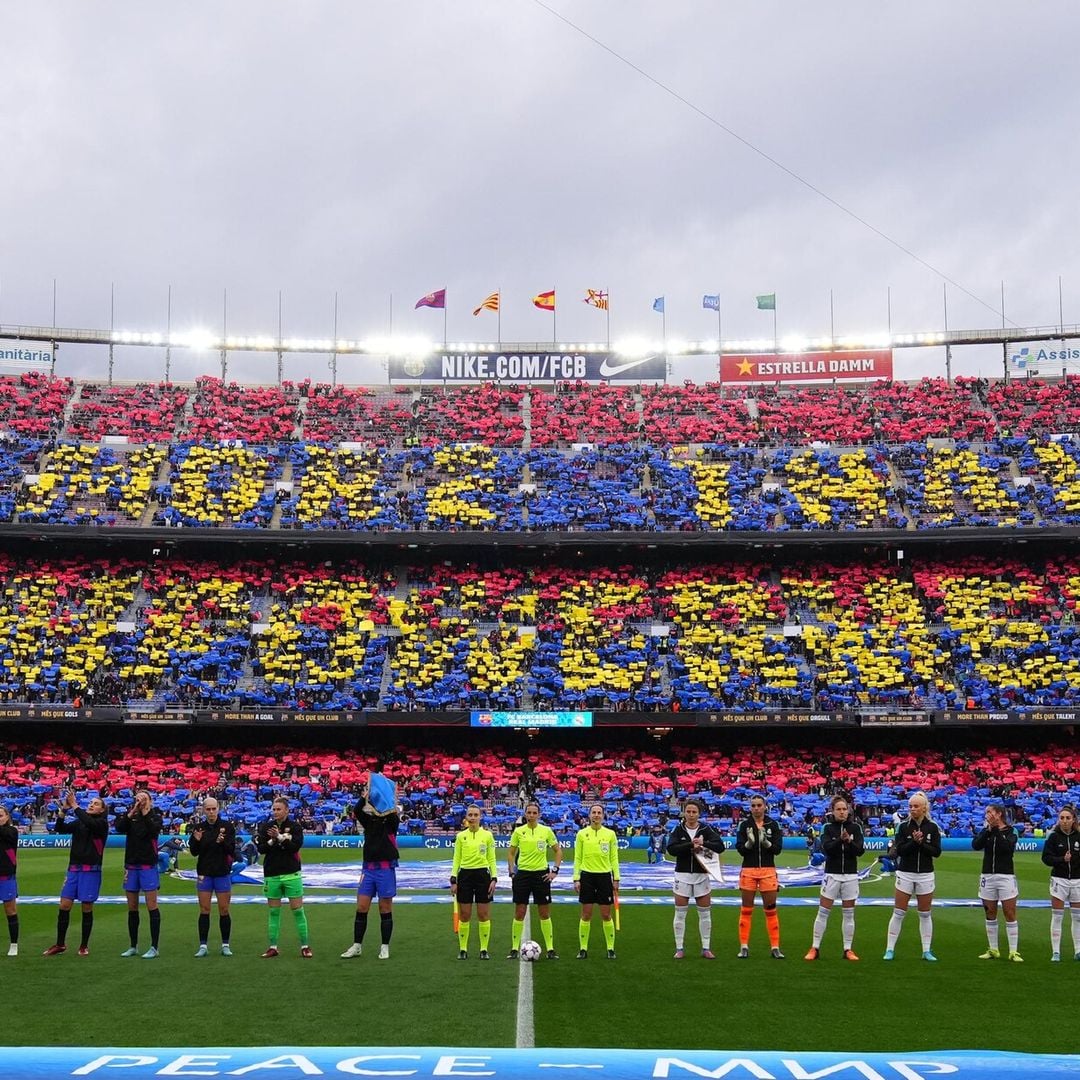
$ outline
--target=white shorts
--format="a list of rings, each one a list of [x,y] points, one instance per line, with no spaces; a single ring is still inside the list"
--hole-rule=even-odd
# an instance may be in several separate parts
[[[832,901],[839,900],[843,901],[859,899],[859,878],[857,874],[826,874],[823,879],[821,889],[821,896]]]
[[[935,872],[911,873],[897,870],[895,876],[895,888],[897,892],[918,896],[932,894],[935,890]]]
[[[696,898],[711,895],[713,882],[710,876],[706,873],[684,873],[676,872],[674,876],[673,887],[674,894],[679,897]]]
[[[1080,904],[1080,879],[1068,879],[1057,877],[1050,877],[1050,895],[1054,898],[1069,904]]]
[[[1004,901],[1013,899],[1018,896],[1018,890],[1017,879],[1015,875],[998,874],[984,874],[980,876],[978,896],[982,901]]]

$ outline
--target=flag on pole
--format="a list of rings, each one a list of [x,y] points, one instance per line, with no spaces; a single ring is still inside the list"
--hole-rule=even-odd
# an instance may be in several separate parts
[[[720,298],[719,294],[704,294],[702,302],[703,309],[710,310],[719,311],[720,305]]]
[[[500,304],[500,295],[497,290],[483,300],[479,306],[473,310],[473,315],[478,316],[482,311],[487,310],[498,312]]]
[[[756,295],[756,306],[758,310],[776,310],[776,293]]]
[[[556,298],[555,290],[551,290],[535,295],[532,301],[535,307],[541,310],[553,312],[555,310]]]
[[[653,311],[663,314],[665,313],[665,297],[661,296],[654,299],[652,306]]]
[[[427,294],[419,299],[414,306],[414,310],[424,307],[440,309],[445,309],[446,303],[446,289],[444,288]]]
[[[608,293],[603,290],[595,290],[590,288],[586,290],[587,295],[582,301],[601,310],[608,310]]]

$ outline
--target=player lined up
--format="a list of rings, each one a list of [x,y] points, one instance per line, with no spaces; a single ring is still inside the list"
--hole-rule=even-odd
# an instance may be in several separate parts
[[[361,955],[372,899],[378,898],[381,960],[390,958],[400,819],[394,785],[374,772],[353,812],[364,838],[352,943],[341,955],[348,960]],[[673,862],[675,960],[684,960],[689,900],[695,900],[702,958],[713,960],[711,896],[726,843],[717,829],[703,820],[704,802],[691,797],[665,843],[666,852]],[[942,853],[941,830],[931,818],[926,795],[918,791],[909,798],[909,817],[900,824],[887,855],[896,861],[894,909],[889,920],[883,960],[892,961],[912,896],[916,898],[922,958],[934,963],[932,907],[936,886],[935,861]],[[83,810],[70,790],[61,801],[56,832],[71,836],[69,867],[61,890],[55,942],[43,955],[64,954],[72,909],[77,900],[83,909],[79,955],[88,956],[108,830],[107,806],[95,796]],[[528,904],[536,903],[547,959],[558,959],[551,916],[551,886],[562,867],[563,849],[553,829],[542,823],[540,805],[531,801],[511,837],[508,858],[514,906],[509,959],[520,958]],[[599,907],[607,958],[615,959],[620,873],[617,834],[604,824],[604,806],[594,803],[574,842],[573,885],[580,905],[577,958],[587,960],[594,907]],[[842,902],[842,956],[854,962],[855,909],[859,894],[858,860],[865,853],[865,838],[846,797],[832,798],[821,841],[825,868],[807,961],[817,961],[834,902]],[[495,837],[482,824],[482,808],[472,805],[456,838],[450,881],[459,959],[468,960],[473,906],[477,914],[480,960],[490,959],[491,907],[497,883]],[[761,893],[771,956],[783,960],[776,900],[780,882],[775,857],[783,851],[783,835],[762,797],[753,796],[734,845],[741,858],[738,958],[747,958],[756,893]],[[303,958],[312,957],[303,898],[301,824],[289,816],[289,800],[278,796],[256,835],[256,848],[264,858],[264,893],[268,906],[268,958],[278,957],[282,900],[288,900]],[[1001,954],[997,914],[1004,913],[1008,961],[1021,962],[1016,908],[1019,893],[1014,863],[1017,835],[999,802],[986,807],[984,828],[972,839],[972,849],[983,852],[978,894],[984,906],[987,947],[980,959],[998,959]],[[147,791],[139,789],[130,807],[115,820],[117,833],[125,837],[124,862],[130,944],[123,957],[139,956],[139,893],[144,894],[150,928],[150,946],[142,958],[159,956],[161,921],[158,907],[160,814]],[[196,858],[199,958],[207,956],[212,903],[216,895],[222,956],[232,956],[230,907],[236,831],[212,797],[202,801],[203,817],[191,830],[188,847]],[[1070,908],[1073,954],[1080,961],[1080,827],[1075,806],[1065,805],[1045,841],[1040,859],[1050,868],[1052,962],[1060,961],[1065,907]],[[18,832],[6,807],[0,805],[0,897],[8,923],[10,957],[19,955],[17,868]]]

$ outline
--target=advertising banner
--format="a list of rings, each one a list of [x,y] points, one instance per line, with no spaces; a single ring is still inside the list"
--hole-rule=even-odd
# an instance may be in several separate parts
[[[118,1076],[130,1080],[147,1080],[162,1076],[243,1076],[249,1079],[312,1076],[408,1077],[418,1080],[441,1077],[482,1077],[494,1080],[549,1080],[554,1075],[597,1073],[608,1080],[687,1080],[691,1078],[754,1077],[764,1080],[802,1080],[831,1076],[905,1080],[951,1075],[973,1080],[1077,1075],[1080,1056],[983,1050],[891,1051],[677,1050],[634,1050],[591,1048],[459,1048],[428,1046],[374,1047],[299,1046],[249,1047],[228,1046],[204,1047],[183,1044],[171,1047],[12,1047],[6,1051],[6,1074],[30,1080],[69,1080],[73,1076]],[[877,1033],[870,1038],[853,1033],[837,1041],[888,1043],[891,1037]]]
[[[745,383],[887,379],[893,376],[893,355],[891,349],[857,351],[853,350],[792,353],[778,353],[735,355],[723,355],[720,359],[720,381],[724,383]]]
[[[525,353],[512,351],[479,353],[440,351],[423,358],[388,357],[389,376],[391,384],[415,384],[441,382],[470,383],[501,381],[524,383],[564,381],[637,383],[666,381],[667,359],[663,354],[632,358],[608,352],[580,353],[553,348],[549,351]]]

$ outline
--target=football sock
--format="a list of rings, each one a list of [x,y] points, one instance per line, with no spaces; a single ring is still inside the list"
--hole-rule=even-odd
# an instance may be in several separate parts
[[[228,944],[231,939],[231,932],[232,920],[231,915],[221,915],[219,918],[219,924],[222,944]]]
[[[58,913],[57,922],[57,945],[64,945],[70,921],[70,909],[60,909]]]
[[[309,929],[306,911],[301,907],[292,910],[293,915],[299,941],[301,946],[307,946],[309,943]]]
[[[932,913],[929,911],[919,911],[919,928],[921,945],[924,952],[930,951],[932,944],[933,930]]]
[[[479,942],[481,951],[487,951],[490,943],[491,927],[490,920],[478,922]]]
[[[844,951],[852,948],[855,930],[855,911],[854,907],[846,907],[842,909],[842,939]]]
[[[81,928],[81,939],[80,943],[81,947],[88,947],[93,927],[94,919],[93,910],[82,913]]]
[[[460,950],[467,952],[469,946],[470,932],[471,925],[470,921],[462,920],[459,925],[458,938]]]
[[[996,951],[999,949],[999,927],[996,918],[993,920],[986,920],[985,926],[989,949]]]
[[[613,919],[602,920],[602,926],[604,934],[606,946],[608,950],[613,950],[615,946],[615,937],[616,933]]]
[[[364,939],[366,931],[368,919],[368,913],[357,912],[354,917],[354,934],[353,939],[355,943],[362,943]]]
[[[887,932],[887,950],[893,950],[897,942],[906,913],[906,909],[895,908],[889,922]]]
[[[711,940],[712,914],[711,906],[705,907],[697,907],[698,915],[698,924],[702,950],[710,950]]]
[[[1063,917],[1064,913],[1063,909],[1051,909],[1051,925],[1050,932],[1052,952],[1056,953],[1060,952],[1060,946],[1061,942]]]
[[[675,946],[677,950],[683,950],[684,946],[686,921],[687,921],[687,907],[677,906],[674,911],[673,925]]]
[[[812,935],[812,948],[820,948],[821,942],[826,929],[830,913],[830,909],[820,906],[819,905],[813,926]]]
[[[524,927],[524,920],[513,919],[512,924],[512,931],[511,946],[514,951],[519,950],[522,938]]]
[[[740,945],[744,947],[749,944],[753,906],[744,906],[740,907],[740,914],[738,926],[738,932]]]
[[[159,907],[149,911],[149,920],[151,939],[151,946],[158,949],[160,937],[161,917]]]
[[[274,907],[269,909],[268,914],[268,942],[271,947],[277,947],[279,941],[280,931],[281,911],[280,907]]]
[[[131,948],[137,948],[140,924],[140,915],[138,911],[135,911],[129,911],[127,915],[127,926]]]
[[[385,913],[380,913],[380,931],[381,943],[385,945],[389,944],[391,940],[393,931],[393,916],[390,911]]]
[[[765,908],[765,918],[766,926],[770,947],[774,949],[778,949],[780,944],[780,928],[778,912],[775,906]]]
[[[1005,926],[1008,948],[1011,953],[1018,951],[1018,922],[1014,920],[1013,922],[1006,921]]]
[[[579,920],[579,948],[582,950],[588,950],[591,923],[583,920]]]
[[[9,939],[12,944],[17,944],[19,939],[19,922],[18,915],[7,915],[7,921],[9,932]]]
[[[540,927],[546,948],[550,951],[554,948],[553,937],[553,923],[550,918],[540,919]]]
[[[201,945],[206,945],[208,940],[211,919],[209,913],[204,914],[200,913],[198,920],[198,936]]]

